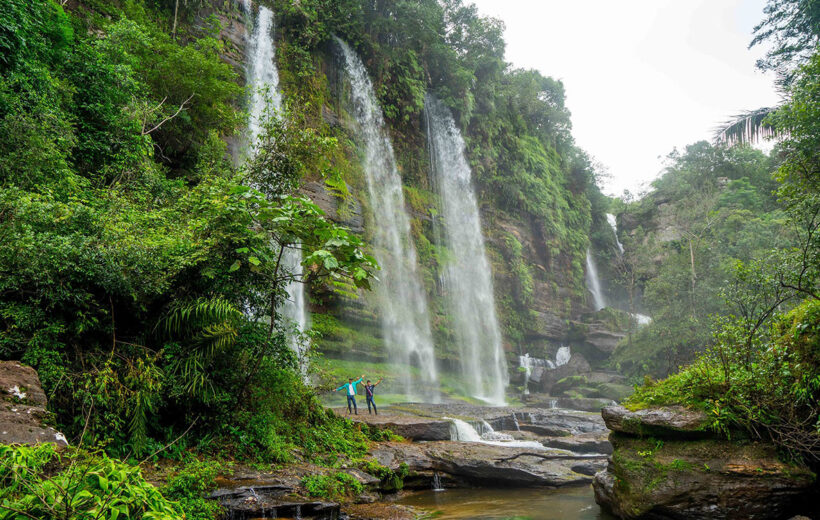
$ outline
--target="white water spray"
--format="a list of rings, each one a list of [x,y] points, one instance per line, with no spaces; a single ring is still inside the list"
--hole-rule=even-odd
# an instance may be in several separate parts
[[[409,218],[406,213],[401,180],[396,165],[393,149],[387,134],[382,113],[366,70],[360,59],[348,45],[337,38],[344,58],[346,75],[351,87],[350,99],[351,113],[358,123],[358,136],[364,146],[365,157],[363,163],[374,222],[375,255],[381,267],[380,281],[376,287],[380,302],[380,315],[389,358],[398,364],[418,366],[422,380],[413,380],[410,371],[405,368],[402,373],[407,394],[416,396],[423,395],[434,400],[438,398],[438,377],[426,300],[418,271],[416,251],[411,238]]]
[[[432,169],[440,199],[446,245],[452,258],[446,267],[445,274],[447,294],[460,356],[462,377],[471,395],[491,404],[502,406],[505,402],[505,389],[509,381],[495,307],[491,268],[486,254],[476,196],[472,183],[472,173],[466,158],[464,141],[448,108],[429,94],[425,101]]]
[[[571,350],[569,346],[560,346],[556,353],[555,367],[562,366],[568,363],[571,358]]]
[[[274,19],[272,10],[260,5],[255,20],[250,0],[244,0],[243,4],[248,20],[247,26],[254,29],[248,36],[248,62],[246,81],[250,88],[248,136],[251,153],[255,153],[257,141],[264,127],[265,116],[280,117],[283,106],[283,101],[279,86],[279,78],[275,55],[274,28]],[[307,352],[308,346],[303,336],[309,325],[309,317],[306,307],[304,285],[297,281],[290,281],[286,287],[288,297],[277,310],[281,316],[287,320],[291,331],[289,337],[291,348],[295,351],[303,376],[307,376]],[[299,243],[283,251],[280,269],[289,273],[297,280],[302,278],[302,255]]]
[[[607,213],[606,216],[608,222],[613,232],[616,243],[617,246],[621,255],[624,253],[624,248],[618,237],[617,228],[617,224],[616,215]]]
[[[590,250],[588,247],[586,254],[586,279],[587,287],[593,297],[595,311],[603,309],[606,305],[605,298],[601,288],[600,281],[595,263]]]
[[[484,421],[479,422],[481,429],[484,433],[480,434],[474,426],[467,422],[459,419],[444,417],[451,422],[450,432],[452,441],[473,442],[491,445],[500,446],[524,448],[539,450],[547,450],[543,444],[535,441],[516,441],[511,435],[503,433],[495,432],[491,425]]]

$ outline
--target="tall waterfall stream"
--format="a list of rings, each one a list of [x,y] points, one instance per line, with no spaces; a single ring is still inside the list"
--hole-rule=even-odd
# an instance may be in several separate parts
[[[274,14],[269,8],[259,5],[255,18],[250,0],[242,0],[251,33],[247,34],[249,51],[246,82],[250,87],[248,138],[250,151],[253,155],[256,142],[263,129],[265,116],[280,117],[283,107],[283,101],[279,86],[279,78],[275,55],[274,28]],[[309,326],[309,317],[306,307],[305,291],[303,284],[297,281],[290,281],[286,287],[288,297],[277,310],[288,322],[291,329],[289,336],[291,347],[296,353],[303,375],[306,375],[306,354],[307,346],[302,336]],[[280,268],[290,273],[296,280],[302,277],[302,254],[298,243],[294,247],[286,248],[283,254]]]
[[[363,164],[373,218],[375,255],[381,267],[380,282],[376,284],[383,332],[389,357],[394,364],[406,366],[398,375],[402,378],[406,393],[411,396],[424,396],[430,399],[438,399],[438,375],[425,293],[420,279],[416,253],[410,231],[410,221],[406,212],[402,185],[392,146],[386,131],[383,115],[365,67],[354,51],[344,42],[337,39],[344,61],[344,71],[350,87],[349,111],[358,124],[357,137],[361,142],[364,153]],[[408,366],[418,366],[420,378],[414,378]]]
[[[494,299],[491,267],[486,255],[475,191],[472,185],[472,173],[465,154],[465,144],[448,108],[432,96],[427,95],[425,105],[434,184],[439,192],[445,241],[451,258],[445,270],[445,286],[458,345],[463,379],[471,395],[491,404],[502,405],[505,401],[505,391],[508,379]]]

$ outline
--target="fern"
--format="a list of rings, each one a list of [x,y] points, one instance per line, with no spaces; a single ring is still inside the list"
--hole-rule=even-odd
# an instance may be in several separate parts
[[[234,345],[238,336],[238,325],[243,314],[229,302],[220,298],[214,298],[176,304],[155,327],[155,332],[167,339],[178,341],[185,347],[183,354],[172,361],[170,370],[183,381],[183,388],[187,395],[207,401],[216,393],[208,376],[210,363],[218,353]]]

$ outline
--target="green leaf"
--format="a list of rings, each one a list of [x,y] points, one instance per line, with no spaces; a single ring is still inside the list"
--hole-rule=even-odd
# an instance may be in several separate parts
[[[232,272],[237,271],[240,267],[241,265],[241,261],[237,260],[229,267],[228,272]]]

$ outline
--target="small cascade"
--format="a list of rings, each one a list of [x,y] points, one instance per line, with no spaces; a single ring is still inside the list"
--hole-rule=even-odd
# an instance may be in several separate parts
[[[517,417],[515,413],[512,413],[512,419],[516,429],[516,431],[520,432],[521,430],[519,422]]]
[[[451,421],[450,430],[451,441],[476,442],[481,442],[481,438],[475,428],[465,421],[458,419],[447,419]]]
[[[598,311],[606,307],[606,301],[601,286],[597,270],[590,250],[588,247],[586,254],[586,280],[587,288],[593,296],[594,306],[595,310]]]
[[[639,326],[649,325],[653,321],[651,317],[643,314],[635,313],[631,313],[632,317]]]
[[[296,280],[302,279],[303,272],[302,261],[302,254],[297,243],[297,248],[286,248],[282,256],[282,262],[283,268],[290,271],[295,279],[287,284],[286,289],[289,298],[279,307],[279,312],[289,323],[292,329],[289,338],[291,347],[297,355],[300,370],[303,376],[307,378],[309,344],[303,334],[309,327],[309,314],[306,307],[304,284]]]
[[[617,231],[617,223],[616,216],[613,214],[607,213],[606,216],[608,222],[613,232],[616,243],[617,246],[621,255],[625,252],[622,244],[619,239]]]
[[[534,369],[538,367],[548,370],[556,368],[556,362],[548,359],[536,358],[530,357],[529,353],[519,356],[519,366],[524,369],[524,395],[529,395],[528,385]]]
[[[434,401],[439,400],[438,377],[426,298],[418,270],[417,257],[410,230],[410,220],[406,212],[402,185],[392,146],[387,133],[382,112],[366,70],[360,59],[348,45],[337,37],[336,41],[343,55],[345,75],[350,85],[350,113],[358,123],[358,138],[363,145],[364,154],[363,165],[373,217],[375,255],[381,268],[380,279],[376,289],[380,302],[380,316],[389,359],[398,364],[418,367],[421,378],[414,380],[409,369],[400,369],[406,393],[411,396],[423,396]]]
[[[442,484],[441,478],[438,472],[434,472],[433,479],[432,483],[433,491],[444,491],[445,489]]]
[[[556,399],[551,399],[548,404],[550,409],[556,409],[558,400]]]
[[[564,365],[568,363],[571,357],[571,350],[569,346],[561,346],[556,353],[556,357],[555,364],[556,367]]]
[[[251,154],[255,153],[256,143],[264,127],[265,116],[279,117],[283,107],[283,101],[279,86],[279,80],[274,39],[274,13],[268,8],[260,5],[254,19],[251,0],[243,0],[243,6],[252,32],[246,35],[249,49],[246,82],[250,87],[248,136]],[[296,354],[303,377],[307,378],[307,351],[309,346],[303,335],[309,325],[309,317],[307,312],[304,285],[299,281],[302,277],[302,254],[299,243],[286,247],[283,253],[280,268],[284,272],[290,273],[294,280],[288,283],[286,290],[288,297],[277,309],[278,313],[287,320],[290,329],[289,340],[292,348]]]
[[[505,405],[505,389],[508,383],[508,374],[502,346],[502,340],[495,307],[491,267],[486,254],[477,199],[472,182],[472,172],[466,157],[465,143],[449,109],[429,93],[424,100],[434,184],[440,198],[441,220],[447,249],[452,258],[445,267],[444,280],[460,355],[462,378],[467,384],[470,394],[490,404]]]
[[[511,435],[494,431],[491,425],[485,421],[478,421],[475,426],[465,421],[458,419],[444,417],[451,422],[450,432],[452,441],[473,442],[501,446],[527,448],[539,450],[547,450],[541,443],[534,441],[517,441]],[[476,426],[485,432],[483,435],[478,433]]]
[[[529,395],[529,388],[528,390],[529,381],[532,371],[532,359],[530,358],[528,352],[524,355],[519,357],[519,366],[525,370],[524,389],[524,395]]]

